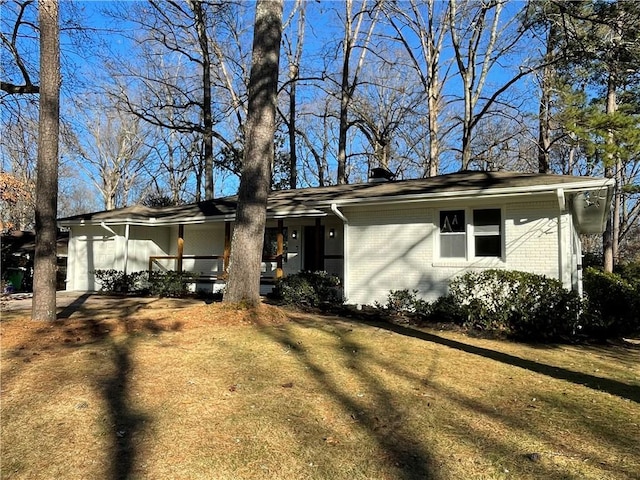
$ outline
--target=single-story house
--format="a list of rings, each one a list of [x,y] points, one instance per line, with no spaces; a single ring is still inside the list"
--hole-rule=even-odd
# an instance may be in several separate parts
[[[462,272],[492,268],[528,271],[561,280],[565,287],[581,290],[581,252],[580,233],[602,233],[608,216],[613,184],[611,179],[528,173],[466,171],[422,179],[395,181],[378,174],[367,183],[276,191],[271,193],[268,200],[263,269],[265,284],[277,277],[307,270],[323,270],[341,277],[345,298],[349,303],[366,304],[385,301],[390,290],[416,289],[422,298],[432,300],[446,293],[449,281]],[[186,205],[158,208],[135,206],[59,219],[59,226],[69,228],[67,290],[91,291],[99,288],[93,273],[95,269],[114,269],[128,272],[159,269],[195,272],[198,276],[197,288],[221,288],[225,283],[237,197],[227,197]]]

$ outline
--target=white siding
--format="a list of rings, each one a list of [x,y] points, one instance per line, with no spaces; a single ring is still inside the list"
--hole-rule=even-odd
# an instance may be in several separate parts
[[[456,276],[470,270],[476,271],[491,268],[500,268],[525,271],[561,279],[567,288],[571,287],[572,256],[570,215],[561,215],[561,229],[558,228],[559,211],[556,198],[549,196],[534,202],[483,203],[475,200],[472,205],[455,202],[432,204],[428,206],[399,207],[395,209],[366,207],[343,209],[349,220],[347,235],[346,293],[348,302],[362,304],[385,303],[390,290],[416,289],[422,298],[433,300],[446,293],[449,282]],[[504,258],[439,259],[437,254],[438,214],[440,209],[502,208],[504,224]]]
[[[415,207],[392,209],[383,209],[375,208],[345,208],[344,212],[349,221],[346,232],[347,238],[346,294],[350,303],[370,304],[376,301],[384,302],[390,290],[407,289],[431,290],[433,278],[430,266],[432,260],[433,244],[433,214],[431,209]]]
[[[184,255],[213,256],[218,256],[222,257],[224,253],[224,238],[225,226],[223,222],[218,222],[214,223],[197,225],[186,225],[184,229]],[[193,259],[185,258],[183,261],[183,270],[208,275],[222,274],[223,270],[223,259]],[[177,229],[173,246],[177,254]]]
[[[149,257],[167,255],[170,250],[170,227],[131,226],[129,234],[127,272],[146,271],[149,267]]]
[[[169,243],[169,228],[163,227],[148,227],[130,226],[129,241],[125,242],[125,226],[111,226],[107,229],[99,226],[73,226],[70,231],[67,276],[67,290],[90,291],[98,290],[100,286],[95,280],[94,270],[111,269],[125,271],[125,247],[128,251],[126,270],[130,272],[148,270],[149,255],[167,255]]]
[[[124,257],[118,253],[119,241],[118,236],[99,226],[90,227],[74,227],[70,232],[67,280],[67,290],[91,291],[99,289],[92,272],[97,269],[117,269],[121,267]]]
[[[514,203],[507,206],[507,215],[505,228],[506,240],[507,267],[512,270],[518,270],[545,275],[557,279],[559,274],[558,247],[558,208],[557,203],[551,202],[523,203]]]

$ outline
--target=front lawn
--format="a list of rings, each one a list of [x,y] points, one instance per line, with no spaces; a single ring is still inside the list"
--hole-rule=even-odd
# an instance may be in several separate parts
[[[503,341],[470,338],[460,333],[359,322],[351,319],[296,313],[265,306],[253,311],[232,309],[220,304],[177,307],[168,301],[148,304],[145,308],[94,309],[53,324],[30,322],[22,311],[2,314],[1,479],[397,479],[634,479],[640,471],[640,349],[631,345],[601,346],[530,346]]]

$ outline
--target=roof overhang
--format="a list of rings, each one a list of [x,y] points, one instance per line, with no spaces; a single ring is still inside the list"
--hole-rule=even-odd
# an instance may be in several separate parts
[[[614,179],[595,179],[570,184],[564,183],[556,183],[523,187],[504,187],[458,191],[448,191],[435,193],[403,195],[348,199],[336,199],[330,202],[326,202],[326,206],[333,204],[339,206],[362,205],[373,205],[424,202],[437,202],[454,199],[459,200],[476,199],[481,197],[485,198],[510,197],[527,197],[547,194],[552,195],[557,195],[559,191],[563,193],[565,197],[581,192],[590,191],[612,190],[614,183]]]
[[[483,198],[492,200],[519,197],[524,200],[542,196],[553,195],[561,211],[574,206],[573,198],[585,192],[601,192],[594,195],[610,198],[614,183],[613,179],[587,177],[549,176],[530,174],[515,174],[511,177],[497,176],[492,183],[483,183],[482,179],[473,183],[464,183],[465,175],[461,173],[436,178],[408,181],[381,183],[374,185],[333,186],[274,192],[269,198],[270,205],[267,210],[267,219],[322,217],[334,214],[337,207],[390,205],[458,201]],[[207,206],[193,204],[165,209],[132,208],[71,217],[59,220],[57,225],[65,227],[97,225],[171,226],[235,221],[235,198],[229,197]],[[520,179],[519,183],[512,181]]]

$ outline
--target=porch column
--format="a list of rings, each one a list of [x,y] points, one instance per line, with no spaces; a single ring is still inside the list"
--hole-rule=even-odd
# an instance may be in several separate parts
[[[282,278],[283,274],[283,264],[284,244],[283,233],[284,223],[282,219],[277,220],[277,249],[276,253],[277,257],[277,261],[276,278]]]
[[[129,249],[130,226],[131,225],[127,223],[125,226],[124,243],[123,267],[123,270],[124,274],[127,274],[128,263]]]
[[[226,279],[228,272],[230,256],[231,244],[231,222],[226,221],[225,224],[224,242],[223,263],[223,275]]]
[[[315,262],[316,270],[320,271],[324,270],[324,250],[323,252],[324,246],[323,230],[322,227],[321,220],[318,216],[315,220]]]
[[[183,269],[183,263],[184,241],[184,225],[180,224],[178,227],[177,255],[177,264],[176,268],[178,273],[181,273]]]

